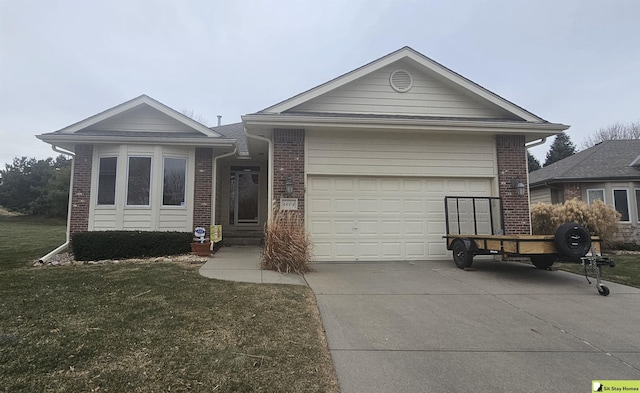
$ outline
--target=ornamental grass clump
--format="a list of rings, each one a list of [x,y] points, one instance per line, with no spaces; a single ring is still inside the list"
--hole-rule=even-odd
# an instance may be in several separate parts
[[[573,222],[580,224],[587,228],[591,234],[599,236],[602,241],[604,246],[611,246],[613,243],[613,239],[618,229],[617,225],[621,216],[613,207],[605,204],[600,200],[596,200],[590,205],[587,203],[576,199],[572,199],[562,204],[553,204],[540,203],[532,205],[531,210],[531,216],[532,230],[533,234],[554,234],[557,228],[564,223]]]
[[[281,211],[275,210],[272,217],[268,222],[265,228],[265,233],[264,246],[261,253],[261,269],[275,270],[281,273],[294,273],[301,274],[310,271],[311,253],[311,242],[299,214],[293,211]]]

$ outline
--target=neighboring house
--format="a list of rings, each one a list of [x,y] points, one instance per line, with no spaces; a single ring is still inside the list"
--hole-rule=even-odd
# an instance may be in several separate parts
[[[148,97],[141,96],[61,130],[37,136],[43,141],[75,153],[69,231],[129,229],[192,231],[194,227],[222,223],[225,240],[247,233],[260,234],[273,206],[297,209],[310,235],[316,260],[421,260],[440,259],[448,256],[442,236],[445,231],[444,196],[500,196],[503,200],[506,233],[530,233],[528,193],[519,196],[513,184],[527,181],[526,144],[561,132],[569,126],[550,123],[474,83],[417,52],[407,46],[337,78],[256,113],[244,115],[241,123],[208,128]]]
[[[531,203],[561,203],[575,198],[590,203],[598,199],[615,208],[622,216],[616,241],[640,243],[640,140],[635,140],[613,140],[605,141],[533,172],[529,173],[529,183]]]

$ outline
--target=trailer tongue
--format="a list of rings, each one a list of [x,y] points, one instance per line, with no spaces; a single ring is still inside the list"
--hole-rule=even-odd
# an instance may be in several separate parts
[[[590,285],[587,268],[594,271],[598,293],[606,297],[610,293],[609,288],[601,284],[601,266],[615,267],[613,259],[602,256],[600,238],[591,236],[586,228],[576,223],[567,223],[560,226],[553,235],[527,235],[523,234],[509,235],[504,233],[504,218],[500,198],[492,197],[468,197],[446,196],[445,201],[446,233],[445,237],[448,250],[453,251],[453,259],[457,267],[462,269],[471,267],[475,255],[500,255],[506,257],[529,257],[536,268],[548,269],[556,262],[582,263],[586,278]]]

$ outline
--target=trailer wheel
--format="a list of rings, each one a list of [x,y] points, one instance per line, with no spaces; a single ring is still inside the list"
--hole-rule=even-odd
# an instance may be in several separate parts
[[[473,260],[473,255],[466,247],[463,241],[457,240],[452,244],[453,258],[455,263],[458,268],[462,269],[466,268],[471,267]]]
[[[610,293],[610,292],[609,288],[603,285],[601,285],[598,287],[598,291],[600,295],[604,296],[608,296]]]
[[[591,238],[587,229],[579,224],[573,223],[567,223],[560,226],[556,231],[554,240],[555,246],[561,255],[572,258],[579,258],[585,255],[591,247]]]
[[[556,258],[552,255],[534,255],[530,257],[532,263],[535,267],[539,269],[546,270],[550,268],[554,263]]]

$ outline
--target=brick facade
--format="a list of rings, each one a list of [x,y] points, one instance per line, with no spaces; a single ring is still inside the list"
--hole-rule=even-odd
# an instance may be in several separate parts
[[[564,186],[564,201],[568,201],[573,199],[582,200],[582,196],[581,187],[579,183],[566,183]]]
[[[305,163],[304,145],[305,141],[305,131],[301,129],[275,129],[273,136],[273,169],[274,173],[273,180],[273,197],[278,209],[280,198],[298,198],[298,210],[301,219],[304,219],[305,203],[304,163]],[[293,180],[293,195],[286,195],[286,182],[289,177]]]
[[[496,137],[499,195],[502,199],[502,204],[504,212],[504,218],[505,234],[530,234],[530,214],[528,201],[527,166],[527,159],[524,136],[520,135],[498,135]],[[517,190],[511,187],[511,183],[513,178],[519,178],[521,182],[525,184],[525,195],[521,196],[517,195]]]
[[[195,188],[194,195],[193,218],[194,227],[204,227],[207,231],[207,238],[209,235],[209,231],[211,223],[212,180],[213,152],[211,148],[196,148],[195,157]]]
[[[69,228],[71,233],[87,231],[88,227],[90,203],[92,162],[93,152],[93,145],[76,145],[73,166],[73,173],[72,196]]]

